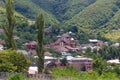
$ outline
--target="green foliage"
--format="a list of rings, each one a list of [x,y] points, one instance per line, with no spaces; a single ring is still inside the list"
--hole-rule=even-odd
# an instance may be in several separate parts
[[[43,44],[44,34],[44,18],[42,12],[41,15],[40,13],[36,19],[36,26],[38,30],[37,37],[37,44],[38,42],[36,52],[37,52],[38,58],[37,64],[38,66],[38,71],[39,73],[43,72],[44,66],[44,48]]]
[[[91,52],[91,48],[89,46],[86,50],[86,53],[90,53]]]
[[[115,13],[119,10],[119,6],[113,3],[117,3],[120,1],[116,0],[108,0],[110,1],[106,0],[108,1],[104,0],[97,0],[95,3],[89,6],[80,12],[71,19],[66,22],[66,23],[70,25],[72,23],[74,23],[78,25],[76,26],[80,26],[84,28],[94,29],[98,28],[103,25],[107,22],[110,20],[108,19],[110,19],[114,16],[114,12]]]
[[[54,68],[52,71],[53,73],[52,74],[56,76],[56,75],[59,76],[77,76],[79,74],[77,70],[75,68],[71,67],[65,67],[61,68],[57,67],[58,68]]]
[[[116,73],[106,72],[105,72],[100,75],[99,76],[98,72],[94,71],[82,72],[78,72],[78,71],[71,67],[65,67],[63,68],[54,68],[53,70],[53,74],[52,72],[53,76],[57,79],[54,80],[59,80],[60,77],[56,77],[59,76],[66,76],[71,77],[72,80],[119,80],[119,76],[116,75]]]
[[[13,0],[7,0],[6,3],[6,13],[7,21],[7,25],[3,26],[5,33],[6,37],[6,41],[5,39],[7,49],[11,49],[9,48],[16,50],[16,43],[13,37],[13,33],[15,22],[14,9],[13,10],[14,6]]]
[[[24,76],[20,74],[16,73],[16,74],[9,76],[8,80],[26,80],[25,76]]]
[[[120,5],[119,7],[120,1],[118,0],[15,0],[15,10],[23,15],[28,18],[34,19],[37,13],[42,12],[43,12],[45,16],[46,26],[48,27],[52,25],[54,28],[54,26],[59,24],[60,23],[59,27],[64,27],[66,31],[71,31],[76,33],[80,31],[81,29],[84,31],[88,33],[91,33],[95,35],[95,34],[100,32],[104,33],[102,35],[101,33],[102,37],[100,36],[98,38],[100,37],[102,39],[106,39],[106,37],[110,39],[117,40],[115,39],[119,40],[119,35],[113,36],[111,35],[114,35],[114,31],[113,34],[110,34],[111,33],[110,31],[114,29],[117,30],[119,29],[120,17],[119,19],[120,11]],[[6,15],[2,13],[4,12],[0,12],[0,16],[0,21],[5,22],[5,18],[2,16],[5,16]],[[57,29],[53,30],[53,33],[55,33],[55,35],[53,34],[49,36],[54,36],[51,38],[55,39],[56,34],[60,33],[55,31]],[[23,42],[28,41],[28,39],[32,40],[34,40],[30,38],[33,37],[35,38],[31,33],[29,38],[21,41]],[[0,1],[0,6],[4,8],[5,6],[6,5],[2,2],[4,1]],[[51,39],[49,38],[48,37],[44,39],[46,40],[45,43],[49,43],[55,40],[48,41],[46,39]],[[109,36],[105,35],[105,36],[103,35],[107,33],[105,32],[109,32],[110,35]],[[21,23],[21,21],[17,22],[20,23]],[[28,27],[27,25],[26,27]],[[119,32],[118,30],[117,32]],[[22,33],[21,31],[20,33]],[[18,32],[17,34],[19,34]],[[82,42],[81,40],[80,42]],[[27,3],[29,4],[26,4]]]
[[[40,12],[43,12],[45,16],[45,20],[47,21],[46,24],[51,24],[49,25],[57,24],[60,22],[51,14],[47,12],[37,5],[30,0],[15,0],[15,10],[28,18],[35,19],[36,15]]]
[[[107,33],[106,35],[105,33],[105,37],[109,39],[114,41],[118,41],[119,43],[120,39],[120,35],[118,34],[120,34],[120,30],[115,30],[117,31],[112,31]]]
[[[25,57],[26,56],[21,53],[11,50],[3,50],[5,51],[0,51],[0,72],[4,71],[5,72],[27,72],[28,68],[30,64],[30,61]]]
[[[99,51],[100,54],[103,59],[107,59],[105,60],[120,58],[118,56],[120,55],[120,51],[119,48],[117,48],[113,46],[103,46]]]
[[[12,72],[16,70],[18,68],[15,66],[10,62],[3,62],[5,63],[1,62],[3,63],[0,62],[0,72]],[[2,61],[4,59],[0,59]]]
[[[116,66],[112,66],[114,67],[113,72],[116,73],[119,77],[120,75],[120,65],[114,65]]]
[[[99,76],[97,72],[93,71],[88,71],[90,72],[82,72],[79,74],[79,78],[81,78],[81,80],[97,80]]]
[[[81,11],[89,5],[95,2],[97,0],[84,0],[86,1],[82,0],[38,0],[40,1],[36,0],[32,0],[34,3],[38,5],[42,8],[50,12],[55,15],[55,17],[59,20],[63,22],[65,20],[71,19],[72,17],[73,16],[80,12]]]
[[[97,58],[99,59],[95,59],[93,63],[93,69],[98,72],[99,76],[100,75],[105,72],[105,71],[107,67],[107,62],[106,61],[101,59],[102,58]]]
[[[66,66],[67,62],[67,59],[65,58],[64,58],[59,61],[63,64],[62,65]]]
[[[84,31],[80,31],[77,33],[77,37],[78,39],[80,44],[90,43],[89,42],[89,38],[88,34]]]
[[[101,79],[109,79],[113,80],[118,76],[114,73],[108,72],[109,73],[104,73],[98,78]]]

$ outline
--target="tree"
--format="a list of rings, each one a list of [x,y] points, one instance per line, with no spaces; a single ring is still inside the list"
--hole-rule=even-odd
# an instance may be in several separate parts
[[[13,37],[13,33],[15,22],[14,10],[13,9],[14,7],[13,0],[7,0],[6,3],[6,12],[7,20],[7,24],[3,27],[5,32],[6,38],[5,42],[6,40],[6,46],[8,49],[12,48],[10,49],[16,50],[16,45],[15,41]]]
[[[104,72],[105,72],[107,66],[107,62],[101,58],[98,57],[98,58],[94,60],[93,65],[93,69],[98,72],[99,76],[100,75]]]
[[[43,45],[44,31],[44,21],[43,14],[39,14],[37,18],[36,19],[36,24],[38,31],[37,35],[38,33],[37,38],[37,42],[38,44],[36,50],[38,57],[37,63],[38,67],[38,71],[39,73],[43,72],[44,66],[44,50]]]
[[[29,64],[30,66],[30,61],[24,56],[26,55],[21,54],[23,53],[17,52],[14,50],[2,50],[4,51],[0,51],[0,72],[27,72],[28,70]]]
[[[62,65],[62,66],[66,66],[67,64],[68,63],[66,58],[61,59],[60,61]]]
[[[89,42],[88,34],[84,31],[80,30],[82,31],[80,31],[77,33],[77,37],[78,39],[80,44],[86,43],[90,43]]]

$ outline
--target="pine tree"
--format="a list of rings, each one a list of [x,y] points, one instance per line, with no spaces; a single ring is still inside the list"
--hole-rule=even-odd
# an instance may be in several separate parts
[[[6,12],[7,20],[7,24],[3,27],[5,32],[6,37],[6,41],[5,39],[7,49],[11,49],[16,50],[16,45],[15,41],[13,37],[13,33],[15,22],[14,9],[13,11],[14,5],[14,4],[13,0],[7,0],[6,3]]]
[[[38,17],[36,19],[36,25],[38,30],[37,41],[38,44],[37,45],[36,51],[38,56],[37,64],[38,66],[38,72],[41,73],[43,72],[44,66],[44,50],[43,45],[44,31],[44,21],[43,14],[42,14],[38,15]]]

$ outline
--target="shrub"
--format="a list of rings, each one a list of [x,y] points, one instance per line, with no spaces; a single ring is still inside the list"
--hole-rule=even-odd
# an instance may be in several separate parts
[[[53,69],[52,71],[53,75],[64,76],[75,76],[79,74],[77,70],[75,68],[71,67],[67,66],[69,67],[64,67],[60,68],[58,67]]]
[[[109,73],[104,73],[98,78],[101,79],[111,79],[113,80],[118,77],[117,76],[115,73],[107,72]]]
[[[9,76],[8,80],[26,80],[25,76],[24,76],[20,74],[16,73],[16,74]]]
[[[28,68],[30,64],[30,61],[24,56],[26,55],[21,54],[23,53],[17,52],[14,50],[2,50],[4,51],[0,51],[0,72],[27,72]]]

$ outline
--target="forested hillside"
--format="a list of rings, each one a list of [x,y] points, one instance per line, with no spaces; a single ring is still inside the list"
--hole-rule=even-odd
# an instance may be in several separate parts
[[[50,12],[54,15],[55,15],[58,20],[62,21],[67,20],[71,18],[75,15],[81,11],[86,7],[95,2],[97,0],[32,0],[33,2],[45,10]]]
[[[70,30],[71,27],[77,27],[79,31],[80,30],[87,31],[87,33],[91,33],[95,32],[96,33],[100,32],[100,33],[104,31],[105,32],[109,33],[110,31],[114,29],[118,30],[120,27],[120,0],[14,0],[15,4],[15,8],[16,12],[22,15],[27,19],[29,20],[30,19],[35,20],[36,15],[40,12],[43,12],[45,16],[45,21],[47,25],[56,25],[60,27],[65,27],[65,30]],[[0,5],[2,8],[2,10],[5,6],[3,1],[6,1],[4,0],[0,0]],[[3,20],[3,18],[0,18],[0,20]],[[0,15],[1,17],[1,13]],[[56,28],[58,28],[57,26]]]
[[[35,19],[36,15],[41,12],[44,13],[46,21],[46,24],[51,24],[52,25],[60,23],[59,22],[52,14],[48,13],[41,8],[35,4],[30,0],[14,0],[15,4],[15,9],[16,11],[24,16],[29,19]],[[4,8],[5,8],[5,5],[3,1],[5,0],[0,0],[0,6]]]
[[[74,24],[78,26],[79,27],[87,28],[88,29],[96,29],[101,27],[102,26],[103,26],[113,18],[115,14],[119,11],[119,7],[120,5],[117,4],[120,2],[119,0],[97,0],[97,1],[86,8],[76,15],[71,19],[66,22],[67,25]]]

